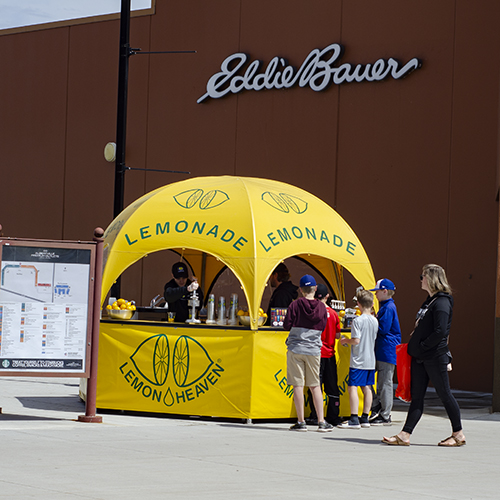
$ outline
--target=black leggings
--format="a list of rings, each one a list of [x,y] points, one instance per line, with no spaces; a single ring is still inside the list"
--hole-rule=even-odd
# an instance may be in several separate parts
[[[423,412],[425,394],[430,380],[435,388],[437,393],[445,408],[452,425],[453,433],[462,430],[460,411],[458,404],[450,390],[447,366],[450,361],[448,354],[443,354],[435,359],[423,361],[421,364],[413,358],[411,365],[411,395],[412,399],[403,431],[411,434],[421,417]]]
[[[325,394],[328,396],[328,403],[325,418],[326,421],[334,425],[340,422],[339,413],[339,397],[340,397],[337,379],[337,368],[335,355],[330,358],[321,358],[320,373],[320,383],[323,385]],[[316,411],[314,405],[311,405],[311,413],[309,418],[313,419],[317,419]],[[310,401],[312,401],[312,394],[309,392]]]

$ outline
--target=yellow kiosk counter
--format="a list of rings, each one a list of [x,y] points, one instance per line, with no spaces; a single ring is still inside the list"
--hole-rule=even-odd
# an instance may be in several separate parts
[[[244,326],[193,325],[163,322],[101,319],[97,390],[97,408],[102,409],[241,419],[282,419],[296,416],[293,400],[293,388],[286,383],[286,331],[263,327],[256,331]],[[337,348],[338,380],[341,393],[340,414],[344,416],[350,415],[346,383],[349,366],[349,348]]]
[[[161,187],[136,200],[115,218],[104,233],[102,297],[103,304],[113,284],[126,269],[151,253],[166,250],[173,250],[187,263],[198,280],[206,298],[223,269],[228,268],[239,282],[248,310],[250,327],[231,327],[128,320],[101,320],[97,389],[97,408],[248,419],[288,418],[295,415],[292,389],[286,383],[286,331],[259,327],[259,311],[266,284],[277,265],[287,259],[297,258],[316,271],[338,300],[344,300],[343,269],[347,269],[364,288],[373,288],[375,280],[367,254],[355,233],[338,213],[317,197],[297,187],[276,180],[231,176],[213,176],[188,179]],[[345,371],[339,370],[339,388],[345,392]],[[348,348],[339,347],[340,356],[349,356]],[[341,414],[346,412],[342,404],[348,404],[347,398],[341,398]],[[339,367],[348,367],[348,363],[339,358]]]

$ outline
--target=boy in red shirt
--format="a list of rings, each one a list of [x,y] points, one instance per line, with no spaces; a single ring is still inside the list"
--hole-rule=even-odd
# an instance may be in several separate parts
[[[339,400],[340,396],[338,387],[337,372],[337,367],[335,355],[335,346],[336,340],[340,338],[341,327],[339,317],[335,310],[327,306],[327,301],[329,298],[328,288],[323,284],[318,284],[315,296],[316,299],[324,303],[327,311],[327,324],[321,336],[322,344],[321,353],[320,376],[320,382],[324,389],[325,394],[328,396],[328,402],[325,420],[329,423],[335,426],[342,422],[339,416]],[[317,425],[317,417],[314,405],[312,405],[311,413],[306,423],[310,425]],[[313,399],[309,391],[309,399]]]

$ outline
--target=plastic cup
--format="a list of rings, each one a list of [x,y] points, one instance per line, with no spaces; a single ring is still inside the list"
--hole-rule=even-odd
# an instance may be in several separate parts
[[[175,318],[175,312],[168,312],[168,322],[174,322]]]

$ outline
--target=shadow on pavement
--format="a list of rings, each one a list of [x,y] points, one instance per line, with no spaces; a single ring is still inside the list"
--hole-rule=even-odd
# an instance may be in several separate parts
[[[24,415],[12,414],[0,413],[0,422],[17,421],[45,422],[53,421],[54,422],[72,420],[70,419],[61,418],[53,417],[41,417],[33,415]]]
[[[41,410],[72,412],[78,412],[85,411],[85,403],[83,403],[77,394],[72,396],[45,396],[17,397],[16,399],[26,408]]]

